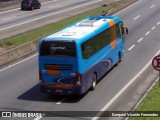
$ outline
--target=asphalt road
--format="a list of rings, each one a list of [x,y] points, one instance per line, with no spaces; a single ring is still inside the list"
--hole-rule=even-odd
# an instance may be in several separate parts
[[[133,79],[144,67],[154,56],[160,48],[160,13],[159,15],[160,7],[160,0],[141,0],[114,15],[121,17],[129,29],[129,33],[126,38],[126,55],[120,64],[109,72],[97,85],[95,90],[89,92],[83,96],[79,97],[75,96],[69,97],[55,97],[53,96],[51,97],[46,94],[41,94],[39,90],[38,81],[38,59],[37,55],[32,56],[29,58],[16,64],[4,69],[0,69],[0,82],[1,80],[0,89],[0,111],[7,111],[11,110],[30,111],[30,110],[37,111],[97,111],[106,110],[110,107],[112,107],[112,103],[114,103],[116,99],[114,99],[126,85],[130,83]],[[94,119],[92,117],[84,119]],[[46,118],[39,118],[44,120],[48,118]],[[71,118],[74,119],[82,119],[80,118]],[[61,119],[67,119],[65,118],[58,118]]]
[[[25,10],[23,11],[19,8],[13,10],[3,11],[5,12],[0,12],[0,39],[2,39],[11,36],[28,31],[45,25],[58,21],[58,20],[73,16],[74,15],[88,10],[97,7],[101,6],[104,3],[109,3],[113,1],[107,0],[64,0],[51,0],[53,1],[49,1],[42,3],[41,9],[37,9],[32,11],[30,10]]]

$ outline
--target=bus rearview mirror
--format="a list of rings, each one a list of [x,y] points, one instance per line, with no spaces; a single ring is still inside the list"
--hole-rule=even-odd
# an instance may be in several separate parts
[[[124,26],[122,26],[122,33],[124,34],[128,34],[128,27]]]

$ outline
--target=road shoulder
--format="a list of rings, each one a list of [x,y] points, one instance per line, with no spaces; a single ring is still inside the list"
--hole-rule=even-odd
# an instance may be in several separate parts
[[[107,111],[133,111],[136,106],[142,98],[146,93],[146,91],[147,93],[149,88],[150,90],[150,87],[154,84],[158,77],[158,72],[154,70],[154,68],[150,65],[136,80],[117,100],[112,104],[112,108],[111,106]],[[107,118],[104,119],[103,117],[101,120],[122,120],[126,118],[124,117],[111,117]]]

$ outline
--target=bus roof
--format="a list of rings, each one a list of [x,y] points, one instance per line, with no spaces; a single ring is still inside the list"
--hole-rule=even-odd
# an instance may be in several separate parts
[[[117,17],[111,16],[91,16],[87,18],[86,18],[71,25],[63,29],[62,30],[55,33],[44,38],[42,39],[49,40],[77,40],[86,36],[92,33],[94,34],[97,33],[95,34],[99,33],[96,31],[99,30],[101,31],[108,28],[113,25],[121,21],[122,20]]]

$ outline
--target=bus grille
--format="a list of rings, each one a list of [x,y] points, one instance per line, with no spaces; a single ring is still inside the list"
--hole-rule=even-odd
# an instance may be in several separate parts
[[[45,67],[45,69],[50,70],[65,70],[63,71],[68,70],[72,70],[73,69],[73,65],[69,64],[46,64]]]

